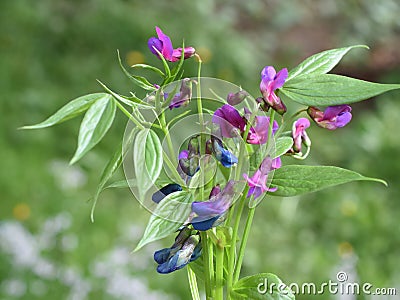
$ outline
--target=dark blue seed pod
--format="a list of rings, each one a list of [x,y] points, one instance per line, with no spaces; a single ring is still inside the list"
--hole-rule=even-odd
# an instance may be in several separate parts
[[[152,195],[152,201],[156,203],[158,203],[168,195],[174,192],[181,191],[182,191],[182,187],[178,184],[168,184]]]

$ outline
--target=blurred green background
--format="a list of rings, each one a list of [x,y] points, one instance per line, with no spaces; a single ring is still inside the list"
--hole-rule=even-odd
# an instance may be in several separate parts
[[[100,172],[122,135],[126,120],[121,114],[103,141],[75,166],[67,165],[75,149],[80,118],[46,130],[18,131],[19,126],[40,122],[69,100],[84,94],[102,90],[94,79],[100,79],[113,89],[126,94],[134,88],[118,68],[115,49],[120,49],[125,65],[139,62],[161,64],[147,49],[147,39],[154,34],[154,26],[159,26],[170,35],[176,47],[184,37],[186,45],[194,45],[204,59],[203,76],[218,77],[240,85],[254,95],[258,95],[259,72],[266,65],[292,68],[307,56],[326,49],[356,44],[368,44],[371,51],[353,50],[334,71],[362,79],[390,83],[400,83],[400,4],[397,0],[287,1],[218,1],[214,0],[194,1],[138,1],[18,0],[0,2],[0,87],[1,91],[0,146],[1,167],[0,176],[1,197],[0,212],[0,299],[189,299],[186,271],[179,271],[166,276],[157,274],[151,257],[154,250],[171,244],[171,239],[151,244],[135,254],[130,253],[140,238],[149,214],[139,206],[128,190],[107,190],[102,194],[97,207],[95,224],[90,223],[90,197],[94,193]],[[331,164],[352,169],[365,175],[386,179],[390,188],[374,183],[352,183],[302,197],[270,199],[261,204],[257,212],[244,263],[243,275],[265,272],[275,273],[287,283],[320,282],[335,280],[337,271],[344,270],[349,274],[349,281],[369,282],[376,287],[396,287],[400,295],[400,191],[398,186],[400,170],[399,138],[400,92],[393,92],[353,106],[353,120],[346,128],[331,132],[313,127],[308,131],[314,143],[308,164]],[[324,294],[319,296],[299,295],[297,299],[379,299],[371,296],[346,296]],[[185,71],[188,76],[194,76],[196,64],[188,61]],[[121,171],[115,179],[124,178]],[[297,163],[287,158],[285,163]],[[400,299],[396,296],[381,299]]]

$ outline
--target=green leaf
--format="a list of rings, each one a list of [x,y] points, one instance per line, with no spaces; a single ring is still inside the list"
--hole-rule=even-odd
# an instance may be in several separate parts
[[[94,196],[93,203],[91,211],[91,219],[94,223],[94,212],[100,193],[105,189],[104,187],[108,180],[111,178],[122,163],[126,152],[126,146],[131,143],[138,130],[134,128],[127,139],[123,143],[121,142],[118,146],[115,152],[108,162],[103,171],[95,194]],[[107,187],[122,187],[115,184]],[[124,184],[128,185],[127,180],[123,180]]]
[[[54,114],[44,121],[35,125],[24,126],[19,129],[37,129],[49,127],[63,122],[73,118],[77,116],[85,111],[95,102],[104,98],[108,99],[109,95],[105,93],[93,93],[95,94],[90,94],[82,96],[71,101],[61,108]]]
[[[365,177],[353,171],[333,166],[315,166],[293,165],[287,165],[275,170],[271,185],[271,187],[278,187],[278,191],[269,194],[276,196],[289,197],[317,191],[326,188],[354,181],[358,181],[362,180],[379,182],[387,185],[385,181],[374,178]]]
[[[256,300],[294,300],[295,297],[289,287],[284,284],[276,275],[269,273],[262,273],[242,278],[234,285],[230,295],[234,300],[245,300],[249,299]]]
[[[176,232],[179,228],[187,219],[191,211],[191,204],[193,200],[192,194],[185,191],[178,191],[168,195],[157,205],[150,218],[142,238],[134,251],[138,250],[145,245],[149,243],[163,238]]]
[[[125,179],[121,180],[111,183],[102,189],[104,190],[110,188],[129,188],[133,186],[137,186],[136,180],[134,179],[132,179],[128,180]]]
[[[154,91],[158,89],[153,85],[145,78],[141,76],[138,76],[130,74],[123,65],[120,56],[119,51],[117,51],[117,53],[119,64],[122,70],[129,79],[137,85],[145,90]]]
[[[110,93],[115,99],[131,107],[138,105],[146,107],[152,107],[152,106],[138,98],[134,96],[128,97],[120,95],[114,92],[105,85],[99,80],[97,80],[100,85],[104,88],[106,92]]]
[[[136,65],[132,65],[131,68],[135,68],[146,69],[154,72],[162,77],[165,77],[165,74],[159,69],[153,66],[152,66],[145,64],[134,64]]]
[[[364,100],[391,90],[400,89],[400,84],[384,84],[369,82],[348,77],[332,74],[314,74],[302,75],[298,76],[286,83],[279,93],[288,98],[303,105],[312,106],[324,106],[346,104],[352,103]]]
[[[117,149],[114,154],[108,162],[102,173],[96,192],[94,196],[94,200],[91,211],[91,221],[94,222],[94,212],[97,202],[99,196],[105,185],[122,163],[122,141],[117,148]]]
[[[275,158],[285,154],[288,151],[292,148],[293,144],[293,137],[283,136],[276,139],[275,144],[275,152],[272,158]]]
[[[139,195],[140,200],[144,200],[145,193],[148,191],[160,174],[163,164],[162,147],[159,139],[156,133],[150,129],[143,129],[138,132],[134,141],[133,152],[134,166]]]
[[[362,48],[369,49],[369,47],[365,45],[355,45],[353,46],[329,50],[321,52],[311,56],[306,59],[296,67],[289,72],[288,77],[286,81],[287,82],[297,76],[302,75],[313,73],[323,74],[328,72],[334,68],[339,62],[347,52],[354,48]]]
[[[91,106],[86,113],[81,123],[80,128],[78,139],[78,144],[76,152],[71,160],[70,164],[73,164],[81,158],[99,142],[104,136],[110,127],[113,121],[115,116],[116,106],[114,100],[111,95],[108,95],[99,99],[94,103]]]

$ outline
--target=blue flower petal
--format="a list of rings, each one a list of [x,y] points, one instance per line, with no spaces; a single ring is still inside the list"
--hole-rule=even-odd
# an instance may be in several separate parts
[[[171,252],[171,248],[165,248],[160,250],[159,250],[154,253],[154,259],[158,264],[162,264],[166,262],[167,261],[169,257]]]
[[[205,219],[203,218],[205,217],[197,217],[193,218],[191,223],[192,223],[194,229],[201,231],[205,231],[213,227],[214,223],[219,219],[220,215],[218,215],[213,217]]]
[[[168,195],[174,192],[178,191],[182,191],[182,187],[178,184],[168,184],[152,195],[152,201],[156,203],[158,203],[162,200]]]

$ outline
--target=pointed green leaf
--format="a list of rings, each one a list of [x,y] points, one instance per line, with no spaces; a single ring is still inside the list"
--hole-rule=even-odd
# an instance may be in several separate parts
[[[187,219],[191,211],[191,203],[193,200],[192,194],[185,191],[179,191],[167,195],[156,207],[149,221],[142,238],[134,251],[138,250],[145,245],[149,243],[163,238],[176,232],[179,228]]]
[[[76,152],[71,160],[70,164],[73,164],[81,158],[99,142],[104,136],[110,127],[113,121],[115,116],[116,106],[114,100],[111,95],[108,95],[99,99],[89,108],[84,117],[81,124],[78,139],[78,144]]]
[[[52,126],[63,122],[73,118],[77,116],[85,111],[95,102],[103,98],[110,97],[105,93],[93,93],[95,94],[90,94],[82,96],[71,101],[61,108],[54,114],[44,121],[35,125],[24,126],[19,129],[38,129]]]
[[[140,200],[144,200],[145,193],[148,191],[160,174],[163,164],[162,147],[159,139],[156,133],[150,129],[143,129],[138,132],[134,141],[133,152],[134,166],[139,195]]]
[[[114,92],[105,85],[99,80],[97,80],[100,85],[104,88],[106,92],[110,93],[115,99],[129,106],[133,107],[137,105],[139,105],[147,107],[152,107],[152,106],[138,98],[134,96],[128,97],[120,95]]]
[[[271,187],[278,187],[278,191],[269,194],[276,196],[289,197],[317,191],[326,188],[354,181],[358,181],[362,180],[379,182],[387,185],[385,181],[374,178],[365,177],[360,174],[353,171],[333,166],[317,166],[295,165],[287,165],[275,170],[271,185]]]
[[[133,186],[137,186],[136,180],[134,179],[132,179],[128,180],[125,179],[121,180],[111,183],[102,189],[115,188],[129,188]]]
[[[122,143],[120,143],[116,150],[114,154],[108,162],[102,173],[94,198],[92,207],[91,212],[91,221],[94,222],[94,212],[97,202],[99,196],[105,185],[122,163]]]
[[[136,65],[132,65],[131,68],[135,68],[146,69],[152,71],[156,73],[162,77],[165,77],[165,74],[159,69],[153,66],[152,66],[145,64],[134,64]]]
[[[311,74],[298,76],[286,83],[279,93],[281,95],[301,104],[309,106],[326,106],[333,105],[348,104],[364,100],[391,90],[400,89],[400,84],[384,84],[369,82],[348,77],[332,74],[318,74],[315,73]]]
[[[293,138],[291,137],[283,136],[275,140],[275,152],[273,156],[273,158],[279,157],[279,156],[283,155],[292,148],[293,144]]]
[[[296,67],[289,72],[288,77],[286,81],[287,82],[297,76],[302,75],[313,73],[323,74],[328,72],[334,68],[340,61],[347,52],[354,48],[363,48],[370,49],[365,45],[357,45],[353,46],[329,50],[321,52],[311,56],[306,59]]]
[[[261,273],[254,275],[245,277],[241,279],[234,285],[230,295],[233,300],[245,300],[249,299],[256,300],[294,300],[295,297],[289,287],[284,284],[276,275],[269,273]]]
[[[134,128],[128,137],[124,142],[119,144],[115,152],[108,162],[103,171],[95,194],[94,196],[93,203],[91,211],[91,219],[94,223],[94,212],[100,193],[105,189],[105,185],[109,179],[113,176],[116,171],[121,165],[126,153],[126,149],[127,145],[130,145],[134,137],[138,131],[138,129]],[[114,185],[110,185],[107,187],[123,187],[116,185],[114,182]],[[122,182],[126,185],[128,185],[127,179]]]
[[[118,50],[117,53],[119,64],[122,70],[129,79],[137,85],[142,88],[146,90],[153,91],[157,90],[157,88],[149,82],[148,81],[147,79],[141,76],[138,76],[130,74],[123,65],[122,62],[119,52]]]

